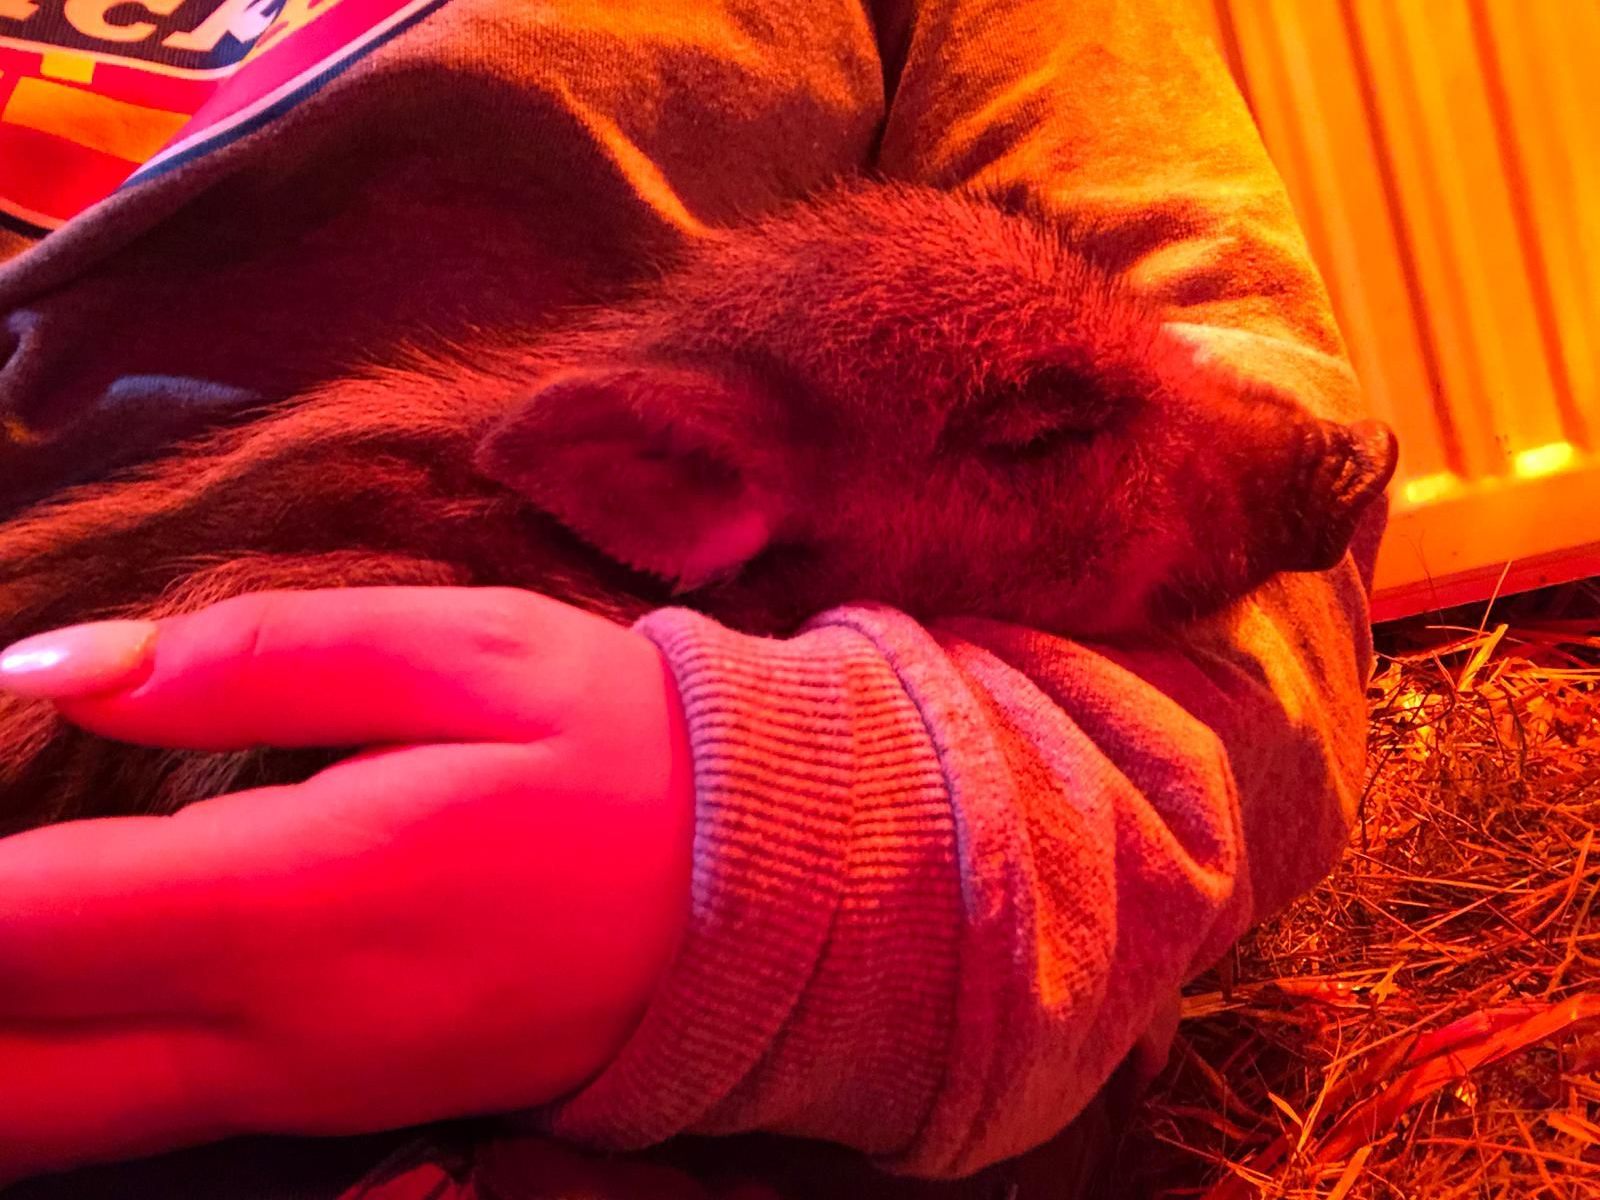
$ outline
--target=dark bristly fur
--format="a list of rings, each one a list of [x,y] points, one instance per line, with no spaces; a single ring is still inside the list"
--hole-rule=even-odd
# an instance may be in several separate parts
[[[397,584],[519,585],[627,621],[676,598],[743,630],[780,634],[821,609],[858,598],[885,601],[921,617],[972,612],[1066,633],[1097,634],[1216,608],[1278,570],[1327,567],[1342,553],[1357,511],[1384,486],[1393,448],[1194,368],[1190,354],[1040,215],[913,186],[855,183],[753,225],[707,238],[630,300],[553,330],[500,335],[365,372],[278,405],[109,480],[73,488],[0,526],[0,643],[77,620],[187,612],[232,595],[265,589]],[[48,706],[0,696],[0,833],[85,815],[170,810],[228,789],[303,778],[338,752],[169,753],[108,743],[64,725]]]

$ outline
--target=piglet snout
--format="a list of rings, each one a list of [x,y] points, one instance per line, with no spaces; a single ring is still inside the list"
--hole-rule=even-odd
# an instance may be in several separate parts
[[[1363,510],[1381,495],[1394,474],[1399,448],[1393,431],[1380,421],[1362,420],[1349,425],[1319,421],[1314,435],[1321,444],[1314,448],[1301,515],[1305,525],[1285,569],[1300,571],[1330,570],[1344,556]]]

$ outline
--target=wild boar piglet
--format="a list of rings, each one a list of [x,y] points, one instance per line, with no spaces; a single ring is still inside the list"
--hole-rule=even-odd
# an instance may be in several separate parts
[[[625,622],[667,602],[691,606],[746,632],[782,634],[827,607],[859,599],[886,602],[923,619],[973,613],[1074,636],[1108,635],[1206,614],[1280,572],[1327,569],[1344,554],[1360,513],[1387,485],[1397,453],[1391,432],[1376,421],[1340,426],[1206,366],[1071,233],[1034,208],[909,185],[854,181],[761,220],[700,238],[629,296],[548,327],[480,334],[444,349],[406,351],[105,479],[66,490],[0,525],[0,643],[77,620],[186,612],[232,595],[274,589],[398,583],[508,585],[538,590]],[[169,753],[107,742],[65,725],[44,705],[0,697],[0,833],[84,815],[167,811],[232,788],[303,778],[340,752]]]

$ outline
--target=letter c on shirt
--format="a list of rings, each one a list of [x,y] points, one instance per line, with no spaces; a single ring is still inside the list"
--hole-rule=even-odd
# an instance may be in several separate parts
[[[171,16],[184,0],[66,0],[64,12],[69,23],[82,35],[113,42],[125,43],[144,40],[156,31],[156,26],[148,22],[137,21],[125,24],[111,24],[105,18],[110,9],[131,3],[154,15]]]

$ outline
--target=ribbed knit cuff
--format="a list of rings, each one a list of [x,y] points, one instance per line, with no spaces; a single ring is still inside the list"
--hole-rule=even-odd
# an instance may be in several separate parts
[[[959,925],[949,803],[922,720],[897,677],[868,638],[853,629],[822,626],[783,641],[738,634],[685,609],[652,612],[635,626],[663,650],[679,683],[693,750],[697,804],[691,916],[684,944],[635,1033],[608,1067],[579,1093],[544,1112],[542,1124],[558,1136],[614,1150],[640,1148],[685,1131],[715,1132],[757,1127],[851,1138],[833,1123],[853,1120],[869,1144],[911,1136],[936,1090],[954,989],[955,953],[943,944]],[[926,932],[926,944],[906,946],[905,937]]]

